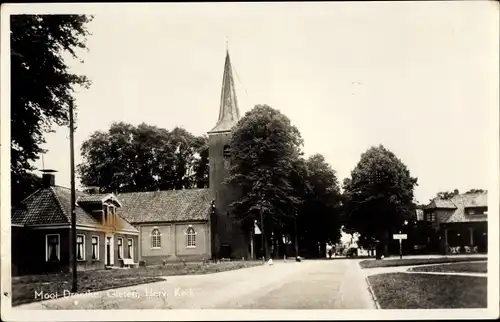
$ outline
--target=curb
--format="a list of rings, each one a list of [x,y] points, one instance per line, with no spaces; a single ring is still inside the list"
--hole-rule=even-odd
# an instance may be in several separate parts
[[[375,304],[376,308],[380,310],[381,308],[377,298],[373,290],[370,282],[369,281],[368,276],[364,278],[368,286],[369,293],[370,293]]]

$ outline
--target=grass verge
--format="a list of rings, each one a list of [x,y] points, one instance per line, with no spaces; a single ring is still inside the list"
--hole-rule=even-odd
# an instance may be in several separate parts
[[[387,267],[402,266],[421,265],[432,264],[447,263],[458,262],[481,261],[485,261],[487,257],[444,257],[440,258],[428,258],[398,259],[374,260],[376,259],[361,261],[359,264],[361,268],[368,268]]]
[[[373,275],[368,277],[370,283],[381,309],[432,309],[455,308],[487,308],[487,279],[483,277],[460,276],[398,273],[387,273],[383,274]]]
[[[126,269],[100,270],[91,270],[78,272],[78,292],[80,293],[101,291],[109,289],[162,281],[164,276],[208,274],[244,268],[262,265],[261,261],[251,262],[243,262],[199,263],[174,263],[163,266],[155,266]],[[15,277],[12,280],[12,306],[54,298],[68,296],[72,285],[71,273],[60,273],[62,274],[34,275]],[[44,298],[43,294],[47,294],[51,298]]]
[[[448,272],[471,273],[487,273],[487,262],[463,262],[459,263],[454,263],[441,265],[423,266],[416,267],[410,268],[410,271],[423,272]]]

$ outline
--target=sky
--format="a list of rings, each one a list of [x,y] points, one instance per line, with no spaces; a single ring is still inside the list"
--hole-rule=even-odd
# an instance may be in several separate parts
[[[96,16],[89,25],[88,52],[80,53],[84,63],[68,61],[73,71],[87,76],[93,83],[90,89],[77,91],[78,118],[75,139],[75,161],[80,164],[80,145],[95,131],[106,131],[113,122],[122,121],[137,125],[143,122],[168,129],[180,126],[197,135],[206,134],[217,122],[226,45],[231,57],[241,115],[257,104],[267,104],[285,114],[300,131],[305,143],[303,149],[306,155],[321,153],[336,172],[340,182],[350,174],[363,152],[372,146],[382,144],[396,154],[409,168],[411,175],[419,179],[414,195],[418,202],[427,203],[438,191],[458,189],[463,192],[473,188],[487,189],[490,181],[488,160],[492,145],[493,126],[492,117],[498,107],[498,7],[494,2],[362,2],[296,3],[170,4],[115,8],[102,11],[88,11]],[[69,187],[70,180],[68,128],[56,128],[56,132],[46,135],[46,154],[36,163],[36,167],[57,170],[56,184]]]

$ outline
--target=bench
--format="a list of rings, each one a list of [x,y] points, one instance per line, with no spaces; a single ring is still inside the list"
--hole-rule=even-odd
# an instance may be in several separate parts
[[[123,263],[124,266],[127,267],[137,267],[138,265],[138,263],[134,263],[133,259],[129,258],[124,258],[126,259],[122,259]]]

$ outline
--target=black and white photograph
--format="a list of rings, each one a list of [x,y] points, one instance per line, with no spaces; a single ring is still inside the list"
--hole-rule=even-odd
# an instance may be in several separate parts
[[[32,4],[1,4],[1,314],[4,321],[123,320],[282,320],[499,318],[499,20],[498,1],[393,1]]]

